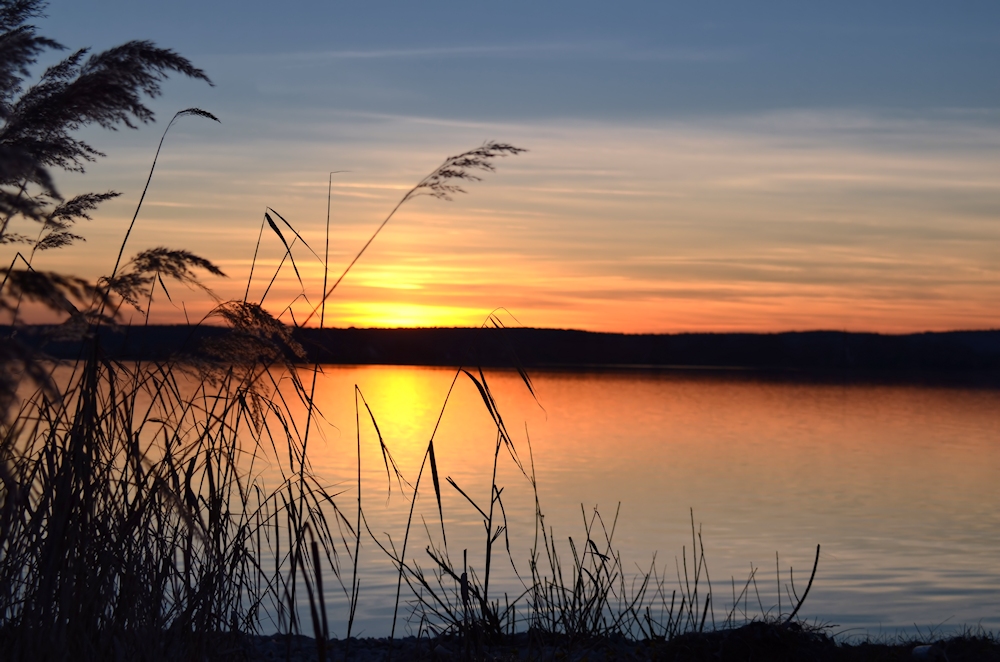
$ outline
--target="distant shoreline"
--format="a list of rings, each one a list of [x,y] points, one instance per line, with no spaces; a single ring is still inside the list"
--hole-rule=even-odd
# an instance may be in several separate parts
[[[924,378],[1000,382],[1000,330],[933,332],[899,335],[826,331],[749,333],[623,334],[554,329],[515,328],[505,329],[455,328],[369,329],[349,328],[315,329],[294,329],[293,336],[305,349],[310,363],[345,365],[470,366],[565,370],[660,370],[771,373],[788,377],[839,376],[863,378]],[[180,354],[197,355],[204,340],[221,338],[230,332],[227,328],[208,326],[150,326],[101,330],[103,351],[119,360],[163,360]],[[74,359],[80,354],[80,342],[60,340],[54,326],[18,327],[16,338],[56,359]],[[0,327],[0,337],[10,337],[11,327]]]

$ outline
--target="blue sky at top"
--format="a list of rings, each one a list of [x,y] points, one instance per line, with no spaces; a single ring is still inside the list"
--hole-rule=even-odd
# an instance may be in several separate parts
[[[46,29],[70,47],[81,45],[109,46],[129,38],[150,38],[200,62],[210,55],[243,59],[251,81],[253,68],[284,80],[288,94],[301,103],[331,103],[341,108],[419,113],[486,119],[517,117],[643,117],[693,113],[728,113],[777,108],[879,108],[908,111],[947,108],[994,108],[1000,104],[1000,88],[994,71],[1000,59],[1000,5],[994,2],[697,2],[325,2],[117,1],[85,2],[52,1]]]

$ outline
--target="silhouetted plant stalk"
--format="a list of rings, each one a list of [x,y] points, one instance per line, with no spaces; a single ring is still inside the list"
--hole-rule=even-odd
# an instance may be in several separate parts
[[[78,659],[198,659],[219,651],[225,637],[270,630],[301,634],[300,597],[303,588],[320,661],[328,654],[327,568],[348,604],[347,635],[352,635],[362,590],[359,572],[362,536],[373,540],[398,573],[391,636],[395,637],[404,582],[411,594],[418,633],[460,634],[468,655],[477,656],[492,639],[521,629],[573,638],[609,635],[663,639],[717,625],[701,534],[692,526],[692,569],[685,548],[668,598],[666,575],[655,565],[631,577],[612,544],[618,513],[608,527],[598,512],[583,513],[584,537],[568,540],[569,566],[542,514],[533,462],[525,469],[483,370],[457,368],[412,484],[405,480],[360,389],[355,386],[357,475],[356,508],[350,519],[310,466],[308,446],[324,417],[315,400],[321,366],[312,364],[307,385],[299,374],[307,355],[288,326],[266,310],[262,303],[287,262],[311,311],[325,327],[327,300],[400,207],[422,194],[445,200],[496,167],[494,161],[525,150],[493,141],[449,158],[406,193],[332,283],[329,259],[332,174],[322,258],[282,214],[266,208],[243,299],[219,302],[199,324],[221,321],[230,332],[168,361],[123,363],[108,357],[98,327],[115,326],[126,303],[148,319],[157,290],[172,302],[168,281],[212,293],[199,275],[225,276],[211,261],[180,249],[152,248],[122,262],[167,134],[175,121],[188,114],[219,121],[207,112],[193,107],[176,113],[160,138],[147,181],[109,276],[94,283],[32,268],[33,254],[79,241],[72,225],[118,193],[86,194],[63,201],[50,180],[48,167],[77,170],[101,154],[69,133],[91,122],[107,128],[153,119],[141,96],[159,94],[159,83],[168,71],[209,81],[184,58],[146,42],[132,42],[89,58],[80,50],[47,71],[36,85],[22,91],[22,75],[45,48],[62,48],[24,23],[43,7],[39,0],[0,0],[0,77],[0,242],[31,245],[27,258],[18,252],[0,283],[0,311],[16,322],[22,301],[35,302],[67,317],[85,351],[52,380],[51,365],[13,337],[0,344],[0,613],[0,648],[9,659],[65,658],[71,651]],[[445,479],[471,506],[484,525],[482,568],[469,565],[467,548],[460,571],[450,561],[435,436],[458,381],[474,387],[494,424],[489,504],[480,504],[450,476]],[[409,492],[409,512],[400,547],[371,533],[362,503],[362,406],[378,440],[388,479]],[[535,498],[535,540],[526,577],[520,575],[512,551],[498,467],[508,459],[526,480]],[[429,572],[409,556],[416,501],[429,472],[442,536],[439,546],[427,526]],[[259,301],[251,301],[251,284],[266,224],[285,250]],[[795,619],[815,577],[816,563],[807,588],[790,612],[765,610],[752,570],[722,625],[733,625],[753,586],[762,619]],[[323,267],[322,288],[310,302],[294,252],[303,246]],[[498,562],[504,555],[521,588],[519,595],[496,597]],[[10,223],[17,215],[41,228],[32,235],[16,234]],[[533,383],[511,351],[511,362],[533,397]],[[278,478],[266,485],[259,473],[264,462]],[[484,325],[504,328],[498,316],[491,313]]]
[[[450,201],[453,194],[466,192],[458,182],[482,181],[475,171],[495,172],[494,159],[524,153],[527,150],[504,143],[488,141],[481,146],[458,155],[449,157],[437,168],[406,193],[389,213],[331,286],[327,289],[324,275],[324,293],[320,304],[316,306],[303,322],[303,326],[307,324],[326,301],[347,274],[402,205],[415,198],[424,195]]]
[[[46,487],[47,474],[36,469],[43,458],[50,466],[65,458],[84,477],[84,511],[94,511],[92,493],[106,481],[108,491],[131,495],[125,502],[154,508],[156,528],[139,531],[153,540],[144,547],[158,549],[162,558],[176,558],[165,551],[179,543],[180,566],[161,565],[159,586],[190,587],[196,597],[143,595],[143,602],[161,607],[163,618],[148,627],[169,632],[177,626],[170,616],[170,604],[186,605],[181,630],[216,631],[222,621],[193,622],[189,612],[203,604],[211,614],[232,614],[228,624],[234,630],[256,629],[262,603],[268,598],[281,630],[299,632],[296,593],[301,570],[314,618],[314,634],[324,641],[328,633],[319,547],[311,531],[318,531],[328,561],[340,582],[339,568],[334,560],[336,543],[323,513],[326,506],[339,513],[331,496],[323,490],[309,469],[306,446],[316,410],[314,392],[318,366],[313,367],[311,388],[305,389],[288,360],[304,357],[287,328],[257,304],[245,300],[221,303],[205,319],[222,319],[233,331],[227,338],[210,343],[183,363],[121,365],[101,358],[98,344],[91,344],[93,354],[78,363],[64,393],[53,401],[40,393],[25,403],[6,432],[4,451],[26,471],[18,476],[3,468],[5,487],[39,481],[38,494],[64,494]],[[154,287],[159,286],[170,299],[164,276],[207,290],[190,270],[194,266],[222,276],[213,264],[183,251],[154,250],[141,253],[105,282],[107,288],[148,317]],[[238,471],[241,461],[255,464],[258,452],[269,447],[278,458],[284,445],[289,462],[282,466],[283,484],[270,493],[254,480],[244,483]],[[274,379],[273,367],[285,365],[295,395],[308,411],[304,427],[296,426],[283,390]],[[346,531],[354,540],[350,630],[360,591],[357,573],[361,529]],[[20,566],[39,569],[45,596],[54,579],[43,570],[60,567],[50,544],[49,561],[25,561]],[[116,421],[114,431],[130,441],[83,444],[99,438],[100,423]],[[4,543],[18,538],[9,518],[13,505],[29,506],[28,502],[14,498],[5,500]],[[178,381],[192,367],[199,377],[198,397],[190,399]],[[138,446],[142,430],[161,425],[164,445]],[[195,575],[195,569],[225,559],[250,566]],[[67,420],[69,446],[50,443],[59,433],[53,405]],[[9,594],[14,603],[32,604],[30,578]],[[262,553],[272,544],[276,571],[272,577],[262,576]],[[221,606],[207,599],[223,588],[241,597]],[[94,317],[112,324],[117,308],[107,317],[102,312],[109,299],[106,295],[93,297],[100,311]],[[69,515],[55,518],[55,534],[47,539],[58,540],[65,522],[89,520]],[[35,506],[34,531],[50,527],[43,508]],[[267,213],[268,224],[283,243],[294,267],[291,248]],[[99,618],[75,633],[105,631]],[[303,553],[304,533],[309,535],[311,577]],[[241,520],[231,520],[234,494],[238,495]],[[76,401],[81,409],[73,415],[57,408]],[[25,420],[46,421],[26,436]],[[73,506],[68,497],[56,501],[60,513]],[[25,615],[15,610],[3,622],[9,625]],[[90,475],[96,466],[113,469],[108,475]],[[128,458],[121,476],[113,473],[122,457]],[[132,548],[117,537],[106,546]],[[162,477],[135,485],[136,476]],[[144,412],[137,404],[142,397],[151,400]],[[143,311],[138,301],[145,290],[147,305]],[[281,215],[274,212],[298,237],[302,237]],[[28,452],[40,438],[37,457]],[[357,520],[360,526],[362,514],[359,490]],[[155,498],[143,492],[144,488],[156,489]],[[391,458],[380,436],[383,456]],[[183,446],[185,455],[178,459],[174,454]],[[240,445],[250,441],[249,452]],[[122,576],[132,579],[126,567]],[[435,486],[440,498],[435,466]]]
[[[653,561],[645,572],[627,573],[613,542],[618,511],[609,527],[596,509],[589,515],[581,508],[584,535],[579,543],[571,536],[566,541],[573,563],[566,567],[552,528],[547,528],[540,504],[532,457],[528,474],[518,457],[484,373],[475,374],[458,368],[438,418],[442,416],[459,377],[465,374],[478,389],[484,405],[494,421],[497,436],[494,448],[490,507],[484,508],[451,477],[445,478],[483,520],[486,534],[482,552],[484,563],[481,573],[468,564],[468,549],[463,550],[462,568],[455,568],[450,559],[440,500],[438,507],[442,530],[440,546],[432,541],[425,551],[432,564],[428,572],[405,554],[414,512],[413,508],[426,467],[434,472],[433,432],[414,487],[402,550],[395,549],[390,540],[383,544],[368,528],[368,533],[397,567],[401,581],[405,581],[414,598],[411,622],[417,623],[418,633],[462,636],[465,654],[475,659],[483,655],[483,646],[496,642],[504,635],[526,630],[540,637],[562,637],[563,643],[581,642],[594,637],[664,640],[686,633],[733,627],[755,620],[787,624],[795,619],[813,583],[819,559],[819,546],[808,585],[800,598],[790,569],[787,589],[795,598],[795,607],[787,614],[778,607],[765,607],[756,583],[756,568],[752,568],[738,596],[734,577],[732,602],[724,620],[716,621],[716,600],[708,570],[703,539],[691,511],[691,550],[685,546],[676,562],[676,588],[670,591],[668,575]],[[518,573],[507,535],[507,522],[502,497],[505,488],[497,484],[497,468],[504,445],[515,467],[526,477],[535,497],[535,543],[529,563],[530,577],[526,580]],[[488,597],[496,546],[502,535],[505,542],[505,553],[522,592],[513,598],[505,593],[503,601]],[[757,610],[748,609],[747,602],[751,587],[757,597]],[[504,522],[494,524],[494,507],[498,507]],[[434,484],[435,498],[440,499],[440,486]],[[402,597],[397,587],[397,612]]]

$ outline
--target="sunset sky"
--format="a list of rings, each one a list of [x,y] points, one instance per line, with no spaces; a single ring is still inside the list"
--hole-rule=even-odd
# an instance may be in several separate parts
[[[332,297],[326,318],[332,326],[477,326],[496,307],[510,312],[509,324],[623,332],[835,330],[899,332],[1000,327],[1000,4],[989,2],[823,3],[777,2],[429,2],[52,0],[39,28],[68,47],[106,48],[139,37],[176,50],[205,70],[216,87],[174,77],[154,104],[158,121],[137,130],[81,132],[108,157],[58,181],[63,194],[114,189],[124,193],[83,228],[87,243],[39,256],[35,266],[95,278],[109,271],[141,192],[158,139],[174,111],[194,105],[220,116],[221,125],[189,116],[171,129],[127,253],[158,245],[189,249],[217,263],[230,277],[207,281],[222,299],[243,297],[265,207],[275,208],[318,250],[322,248],[329,172],[333,174],[331,271],[338,274],[403,194],[446,157],[494,139],[531,150],[497,163],[497,170],[450,203],[421,197],[402,208]],[[154,303],[152,322],[175,322],[204,315],[212,299],[178,285]],[[268,293],[264,305],[290,323],[308,310],[293,270],[286,264]],[[285,250],[266,228],[249,297],[260,300]],[[294,248],[310,302],[320,300],[322,266],[305,249]]]

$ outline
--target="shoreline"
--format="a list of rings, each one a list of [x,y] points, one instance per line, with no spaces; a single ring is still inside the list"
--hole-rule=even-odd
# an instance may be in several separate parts
[[[752,334],[745,333],[619,334],[553,329],[511,328],[316,329],[295,328],[291,335],[304,351],[308,364],[508,368],[554,371],[598,371],[657,372],[804,381],[864,382],[869,381],[946,383],[1000,386],[1000,330],[936,332],[900,335],[819,331]],[[229,328],[210,326],[148,326],[99,329],[102,350],[109,359],[126,360],[198,359],[210,355],[204,347],[234,334]],[[12,337],[54,359],[71,360],[80,357],[81,340],[66,339],[60,326],[0,327],[0,337]]]
[[[454,660],[588,660],[657,660],[733,662],[754,659],[776,662],[808,659],[826,661],[947,660],[951,662],[1000,660],[1000,640],[991,632],[973,632],[944,638],[910,639],[891,642],[875,639],[841,642],[828,635],[824,629],[792,623],[754,621],[737,628],[682,634],[670,639],[631,640],[618,637],[575,637],[526,632],[506,635],[489,642],[471,635],[464,640],[459,635],[440,635],[436,637],[362,638],[328,641],[324,651],[327,659],[375,662],[394,659],[439,661]],[[309,662],[320,659],[316,640],[308,635],[243,636],[240,648],[251,662],[284,659],[294,662]]]

